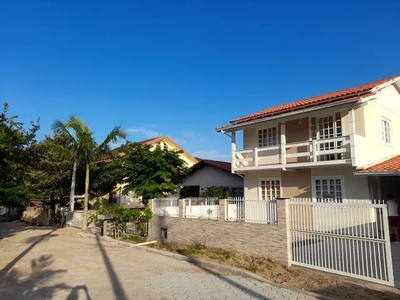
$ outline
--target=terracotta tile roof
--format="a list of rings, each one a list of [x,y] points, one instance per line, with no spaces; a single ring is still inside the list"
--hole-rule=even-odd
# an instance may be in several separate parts
[[[369,167],[362,170],[357,173],[388,173],[399,172],[400,174],[400,155],[398,155],[394,157],[382,162]]]
[[[396,75],[391,77],[365,84],[350,88],[345,89],[338,91],[325,94],[314,97],[276,106],[236,119],[230,121],[231,124],[237,124],[270,116],[275,115],[281,114],[286,112],[298,110],[306,108],[313,106],[324,104],[332,102],[340,102],[356,98],[357,97],[366,97],[374,94],[372,90],[376,87],[380,85],[396,78],[400,79],[400,75]]]
[[[170,138],[168,136],[164,135],[162,136],[153,138],[137,142],[138,143],[142,145],[153,145],[161,141],[166,141],[170,144],[174,146],[176,150],[181,150],[192,163],[194,164],[198,162],[198,160],[176,143]],[[118,148],[111,150],[111,155],[115,158],[124,156],[125,154],[122,150],[121,152],[122,147],[118,147]],[[108,162],[112,160],[110,159],[106,159],[101,161],[102,162]]]
[[[211,166],[230,173],[231,171],[231,163],[227,162],[212,160],[206,159],[202,159],[196,164],[192,166],[190,170],[191,172],[192,173],[206,166]]]
[[[231,163],[219,161],[205,159],[201,161],[208,165],[210,165],[223,170],[231,172]]]

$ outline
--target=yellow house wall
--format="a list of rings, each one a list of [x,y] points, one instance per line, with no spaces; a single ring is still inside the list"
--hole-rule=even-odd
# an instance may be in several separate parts
[[[259,196],[259,180],[262,178],[267,178],[272,177],[281,179],[281,196],[287,198],[313,198],[312,183],[312,178],[315,176],[343,176],[344,180],[344,197],[348,199],[369,199],[369,193],[367,176],[354,176],[355,168],[349,167],[324,167],[322,168],[299,169],[294,172],[277,170],[246,172],[244,180],[244,193],[246,198],[251,199],[257,199]]]
[[[188,157],[185,153],[181,153],[180,156],[180,158],[186,162],[187,166],[188,167],[194,166],[193,165],[197,162],[195,162]],[[159,142],[162,150],[165,144],[166,146],[167,144],[168,149],[173,150],[181,150],[179,149],[178,149],[173,145],[169,143],[166,141],[163,140]],[[154,150],[157,145],[158,144],[153,144],[150,149],[153,150]]]
[[[348,199],[369,199],[369,193],[367,176],[356,176],[352,174],[357,170],[351,167],[326,167],[322,168],[315,168],[311,169],[311,176],[344,176],[344,197]]]
[[[388,86],[377,94],[377,99],[369,101],[364,107],[356,110],[356,138],[355,136],[356,151],[357,167],[362,167],[370,165],[400,153],[400,135],[397,131],[400,126],[400,95],[393,86]],[[382,140],[382,128],[381,121],[382,117],[389,119],[391,121],[392,135],[392,145],[385,145]]]

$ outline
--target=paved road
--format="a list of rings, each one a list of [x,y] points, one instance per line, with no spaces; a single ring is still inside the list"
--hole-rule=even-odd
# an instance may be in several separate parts
[[[196,266],[191,263],[136,249],[113,245],[105,244],[95,239],[81,237],[78,230],[70,228],[61,229],[51,228],[28,227],[21,224],[0,223],[0,296],[1,300],[12,299],[65,299],[69,300],[82,299],[119,299],[123,300],[128,299],[316,299],[304,294],[281,288],[251,279],[212,269]]]

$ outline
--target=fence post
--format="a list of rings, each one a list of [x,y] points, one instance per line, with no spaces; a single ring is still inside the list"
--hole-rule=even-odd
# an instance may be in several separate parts
[[[179,217],[185,217],[186,215],[186,203],[185,199],[180,199],[178,200],[179,202]]]
[[[226,214],[227,204],[227,199],[219,199],[219,214],[218,219],[221,221],[225,221],[227,217]]]
[[[289,198],[277,198],[277,225],[283,227],[284,235],[286,239],[287,262],[287,266],[290,267],[292,264],[292,251],[291,242],[290,221],[290,215]]]
[[[148,203],[149,208],[150,208],[154,215],[155,211],[155,199],[150,199]]]

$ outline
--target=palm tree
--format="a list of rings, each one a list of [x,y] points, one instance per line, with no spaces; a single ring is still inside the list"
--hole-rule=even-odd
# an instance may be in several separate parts
[[[85,190],[84,207],[82,229],[87,230],[87,217],[89,193],[90,173],[90,164],[97,158],[110,151],[108,144],[112,142],[116,142],[119,138],[126,139],[126,133],[122,130],[120,126],[115,127],[107,136],[103,142],[99,144],[96,142],[93,136],[93,132],[85,122],[75,116],[72,116],[64,123],[58,120],[53,123],[53,130],[59,133],[68,135],[71,141],[74,165],[72,177],[70,201],[71,202],[72,189],[75,188],[76,170],[76,165],[79,163],[83,163],[86,169],[85,180]]]

